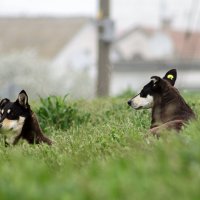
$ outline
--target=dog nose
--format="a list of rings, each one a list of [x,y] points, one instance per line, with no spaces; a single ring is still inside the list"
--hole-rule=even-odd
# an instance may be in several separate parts
[[[130,100],[127,102],[129,106],[131,106],[131,102],[133,101]]]

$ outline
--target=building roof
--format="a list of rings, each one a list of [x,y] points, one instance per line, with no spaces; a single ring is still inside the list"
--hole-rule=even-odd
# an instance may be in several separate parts
[[[143,34],[144,34],[148,37],[150,37],[157,32],[162,31],[169,36],[172,40],[174,47],[174,51],[175,55],[174,56],[179,59],[200,59],[200,32],[188,32],[179,30],[175,30],[170,27],[168,27],[168,29],[161,30],[163,29],[157,29],[146,27],[133,27],[127,31],[118,38],[116,42],[120,42],[121,40],[125,39],[135,32],[139,31]]]
[[[71,39],[81,30],[84,25],[88,23],[92,19],[85,17],[17,17],[0,17],[0,53],[3,54],[9,53],[15,51],[22,51],[28,49],[35,49],[40,57],[50,59],[56,56]],[[181,59],[196,59],[200,60],[200,32],[187,33],[184,31],[180,31],[174,30],[169,27],[165,32],[167,34],[171,37],[174,45],[174,57]],[[161,30],[148,27],[133,27],[116,39],[115,43],[119,42],[124,39],[128,37],[135,32],[139,31],[146,35],[150,37],[158,31],[162,31]]]
[[[70,17],[72,18],[66,17],[60,18],[52,17],[54,18],[48,17],[34,17],[36,18],[20,17],[16,18],[12,17],[0,17],[0,53],[9,53],[15,51],[22,51],[25,49],[35,49],[39,55],[44,58],[51,58],[55,56],[74,36],[82,27],[86,23],[88,22],[89,18],[83,17]]]
[[[172,30],[170,31],[168,31],[168,32],[172,39],[175,46],[175,54],[181,59],[200,59],[200,32],[190,32],[192,33],[187,32]]]
[[[137,27],[133,27],[129,29],[120,35],[116,40],[116,42],[117,42],[126,38],[132,34],[134,32],[135,32],[139,31],[148,36],[151,36],[154,32],[155,34],[155,29],[154,29],[150,27],[146,27],[136,26]]]

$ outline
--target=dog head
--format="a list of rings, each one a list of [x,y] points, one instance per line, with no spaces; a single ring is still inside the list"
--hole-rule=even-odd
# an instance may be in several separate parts
[[[23,89],[19,94],[17,99],[15,102],[11,102],[10,100],[6,98],[1,100],[0,105],[0,125],[3,129],[15,131],[19,133],[20,132],[21,132],[23,126],[26,118],[30,115],[30,107],[28,103],[28,97],[25,91]]]
[[[175,82],[176,82],[177,74],[176,69],[171,69],[173,70],[168,71],[163,78],[156,76],[151,77],[151,81],[143,87],[143,88],[140,93],[128,101],[128,105],[134,108],[135,109],[145,109],[152,108],[153,104],[154,101],[153,96],[159,89],[159,84],[162,79],[166,81],[171,85],[174,86]]]

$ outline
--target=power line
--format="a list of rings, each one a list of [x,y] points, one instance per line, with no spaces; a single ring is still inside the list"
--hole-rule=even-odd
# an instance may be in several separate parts
[[[180,57],[182,58],[182,57],[184,58],[185,57],[184,52],[185,52],[185,48],[189,48],[186,46],[186,42],[194,36],[193,34],[195,30],[193,29],[195,28],[191,26],[194,24],[194,19],[193,19],[195,15],[195,13],[198,13],[199,3],[199,1],[195,0],[191,0],[190,13],[189,11],[188,19],[188,23],[186,28],[185,33],[183,37],[182,45],[180,53]],[[190,54],[191,59],[193,57],[195,52],[194,52],[196,48],[196,44],[197,45],[195,41],[194,41],[195,43],[190,45],[192,45],[192,50],[193,51],[189,52]],[[193,40],[189,41],[192,42],[192,41]],[[188,42],[187,44],[189,44]]]

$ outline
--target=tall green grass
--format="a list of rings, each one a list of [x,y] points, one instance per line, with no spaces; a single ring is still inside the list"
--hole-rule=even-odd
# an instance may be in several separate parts
[[[73,104],[67,101],[67,95],[63,97],[57,96],[50,96],[46,98],[40,98],[40,106],[36,111],[36,112],[40,118],[40,122],[42,127],[45,129],[45,127],[52,127],[52,126],[58,129],[65,130],[69,128],[73,125],[77,125],[78,126],[83,123],[87,123],[88,122],[90,117],[90,113],[86,112],[84,113],[79,110],[77,105],[74,102]]]
[[[127,106],[128,95],[125,94],[117,98],[113,98],[97,99],[89,101],[82,100],[74,102],[69,102],[60,97],[50,97],[50,100],[46,99],[42,100],[35,109],[45,131],[54,142],[53,146],[41,145],[29,145],[25,142],[21,141],[19,145],[6,148],[1,142],[0,149],[0,199],[41,200],[45,199],[52,200],[84,199],[90,200],[107,199],[111,200],[120,199],[143,199],[156,200],[163,199],[200,200],[200,129],[199,120],[190,124],[178,135],[173,133],[169,133],[159,140],[152,138],[151,143],[147,144],[143,137],[150,124],[150,112],[147,110],[135,111]],[[199,96],[195,94],[194,95],[184,94],[185,98],[195,110],[197,114],[200,113],[200,103]],[[70,125],[63,128],[60,124],[71,119]],[[83,116],[81,123],[75,120]],[[48,115],[45,114],[44,107],[47,107]],[[69,110],[75,110],[75,114]]]

